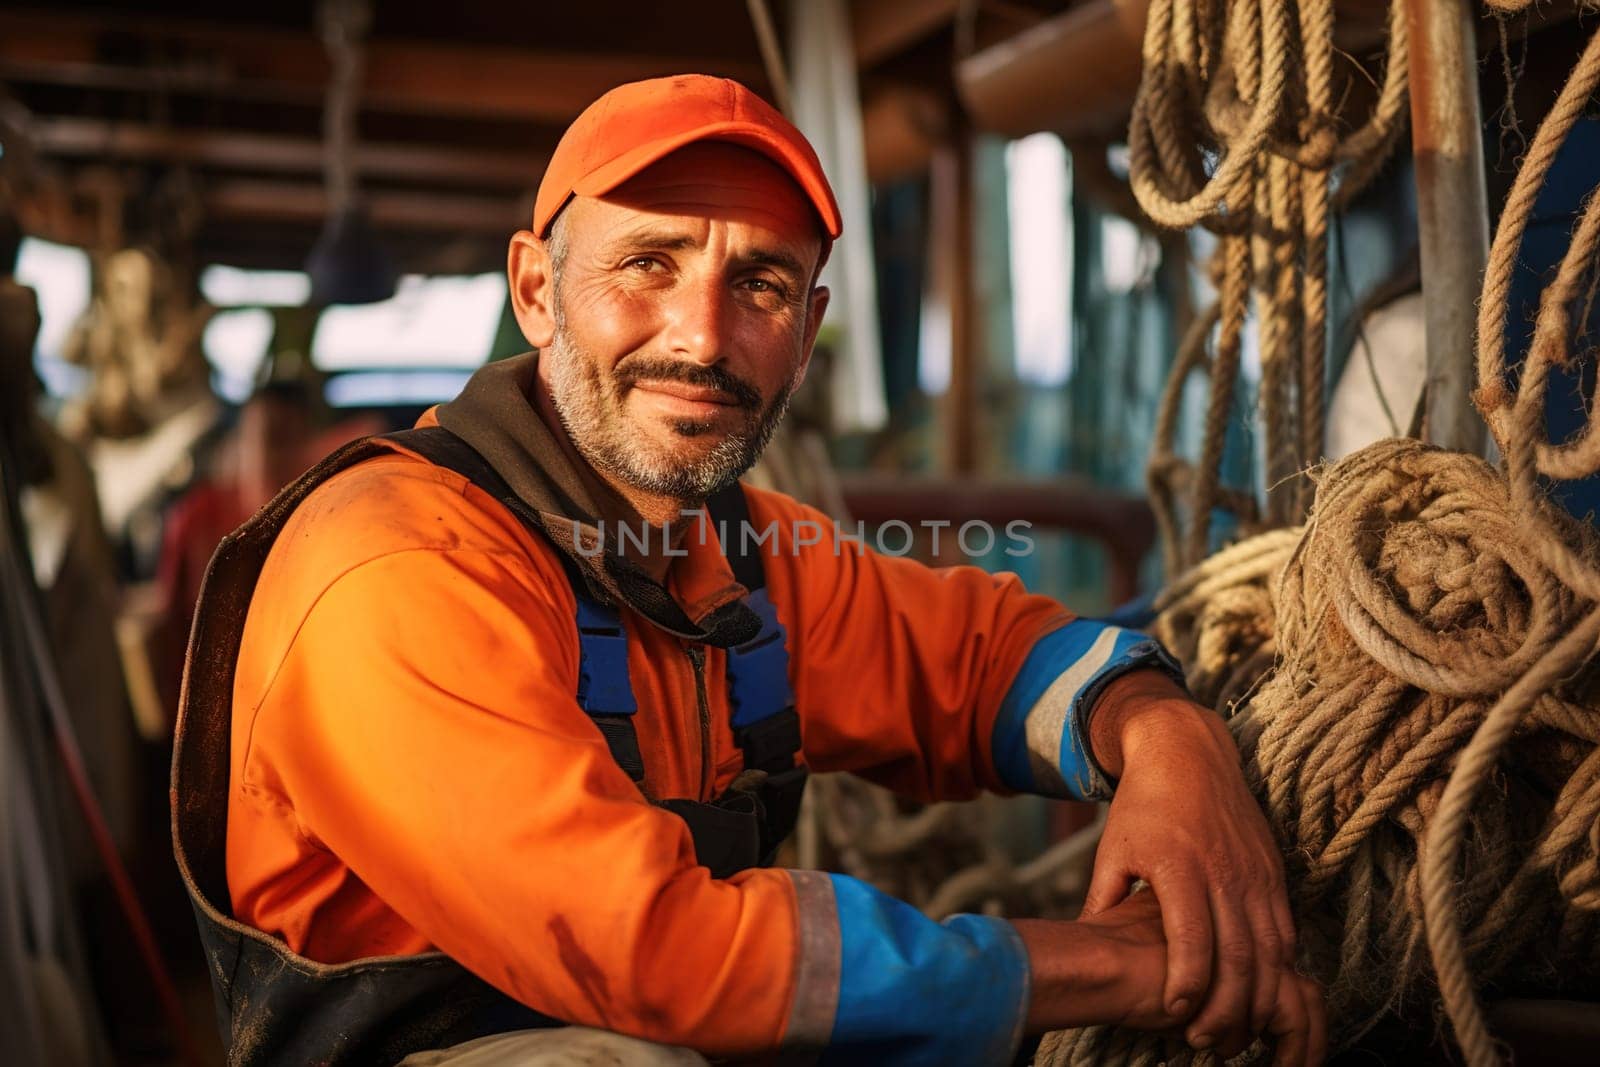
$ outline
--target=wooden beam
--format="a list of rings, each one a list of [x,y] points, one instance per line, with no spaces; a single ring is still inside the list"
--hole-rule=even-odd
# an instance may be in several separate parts
[[[144,91],[185,92],[299,102],[320,102],[326,90],[330,67],[324,46],[312,35],[267,28],[252,28],[108,13],[85,16],[11,11],[0,12],[0,80]],[[760,62],[684,55],[647,56],[445,44],[378,39],[365,45],[362,108],[407,113],[495,117],[567,123],[599,95],[622,82],[696,69],[734,77],[760,89],[766,86]],[[107,62],[103,42],[116,38],[124,54],[129,40],[139,41],[156,62],[140,65]]]
[[[1488,212],[1479,99],[1474,5],[1464,0],[1405,0],[1408,30],[1413,159],[1415,166],[1424,303],[1427,373],[1425,440],[1440,447],[1482,454],[1488,441],[1487,427],[1471,402],[1474,374],[1474,307],[1481,289],[1489,245]]]
[[[851,25],[856,57],[860,68],[865,69],[884,59],[890,58],[940,29],[953,19],[959,6],[959,0],[857,0],[851,6]]]
[[[532,204],[522,199],[386,191],[366,191],[360,195],[376,228],[389,228],[510,237],[515,230],[527,226]],[[237,179],[206,183],[201,194],[205,215],[216,218],[315,223],[327,217],[330,208],[324,187],[313,183]]]
[[[1025,481],[977,477],[940,478],[869,472],[844,472],[839,476],[839,485],[849,517],[876,526],[896,519],[913,524],[943,519],[950,523],[943,540],[955,542],[964,523],[977,521],[991,526],[1002,545],[1008,524],[1019,519],[1035,529],[1063,530],[1097,541],[1106,551],[1110,568],[1109,594],[1112,604],[1124,603],[1138,594],[1138,567],[1155,542],[1156,529],[1153,514],[1145,497],[1106,489],[1079,478]]]
[[[1040,131],[1055,131],[1064,137],[1119,136],[1125,132],[1127,116],[1140,79],[1142,38],[1148,0],[1092,0],[958,61],[955,70],[956,89],[975,126],[1013,138]]]
[[[907,86],[888,86],[866,97],[862,102],[865,159],[869,181],[878,184],[895,181],[925,170],[938,146],[947,139],[951,123],[950,109],[943,96],[927,89]]]
[[[324,167],[324,146],[319,140],[270,134],[169,128],[82,118],[39,119],[29,125],[34,147],[42,156],[75,159],[114,159],[163,162],[196,166],[278,173],[317,173]],[[439,183],[524,189],[535,188],[549,158],[542,154],[460,149],[437,145],[359,144],[354,153],[353,165],[360,174]]]

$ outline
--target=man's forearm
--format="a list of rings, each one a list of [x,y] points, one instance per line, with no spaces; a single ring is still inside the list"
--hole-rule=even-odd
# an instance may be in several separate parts
[[[1030,997],[1026,1026],[1029,1033],[1113,1022],[1143,1028],[1161,1028],[1180,1021],[1162,1007],[1162,989],[1166,966],[1166,951],[1158,905],[1152,893],[1138,893],[1120,906],[1094,917],[1072,922],[1020,919],[1012,921],[1029,955]]]

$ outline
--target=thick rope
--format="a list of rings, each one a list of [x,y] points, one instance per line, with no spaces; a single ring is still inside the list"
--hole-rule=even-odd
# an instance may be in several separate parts
[[[1274,156],[1268,163],[1268,180],[1257,185],[1257,216],[1267,224],[1256,228],[1257,254],[1254,267],[1258,277],[1268,280],[1273,287],[1272,296],[1258,307],[1262,375],[1259,405],[1265,433],[1266,479],[1266,522],[1272,526],[1292,524],[1303,511],[1296,498],[1295,475],[1300,466],[1301,444],[1296,438],[1293,387],[1301,335],[1300,308],[1302,278],[1295,244],[1289,233],[1299,212],[1300,187],[1291,162]]]
[[[1505,476],[1476,458],[1391,439],[1354,454],[1323,473],[1305,531],[1275,531],[1237,544],[1183,575],[1160,597],[1154,632],[1185,662],[1196,696],[1226,713],[1250,779],[1285,856],[1304,969],[1325,985],[1335,1047],[1348,1046],[1387,1013],[1423,1020],[1441,999],[1470,1064],[1496,1063],[1498,1054],[1472,1007],[1477,991],[1493,984],[1584,996],[1600,993],[1600,713],[1593,694],[1600,672],[1587,665],[1600,635],[1600,607],[1572,591],[1546,562],[1543,535],[1530,526]],[[1035,1063],[1213,1064],[1168,1036],[1094,1028],[1053,1036]],[[1565,532],[1568,548],[1582,559],[1596,558],[1592,535],[1574,526]]]
[[[1512,394],[1506,379],[1504,355],[1504,333],[1516,263],[1536,199],[1561,147],[1600,86],[1600,35],[1590,41],[1549,114],[1540,125],[1514,183],[1491,246],[1478,318],[1478,391],[1475,397],[1503,452],[1508,452],[1508,410]],[[1536,342],[1529,361],[1544,354]],[[1557,351],[1565,351],[1565,336],[1561,336]],[[1594,212],[1593,197],[1584,217]],[[1512,11],[1518,4],[1496,5]]]
[[[1250,245],[1246,237],[1227,236],[1222,245],[1223,278],[1220,301],[1221,317],[1219,337],[1211,369],[1211,392],[1204,425],[1204,435],[1195,475],[1191,507],[1193,516],[1185,558],[1195,560],[1202,559],[1209,549],[1210,512],[1219,499],[1218,489],[1228,421],[1233,405],[1240,358],[1248,292]]]

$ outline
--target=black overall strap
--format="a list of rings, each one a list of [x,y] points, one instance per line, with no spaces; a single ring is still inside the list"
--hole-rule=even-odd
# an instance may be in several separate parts
[[[747,497],[741,485],[735,483],[708,499],[707,507],[735,579],[748,590],[745,603],[758,617],[762,626],[753,639],[727,649],[727,668],[732,730],[747,769],[762,772],[764,778],[751,789],[759,835],[760,864],[767,865],[797,824],[808,771],[799,763],[802,737],[788,672],[787,635],[768,592],[762,546],[776,550],[779,543],[773,531],[753,529]]]
[[[762,557],[762,545],[777,546],[777,540],[767,532],[753,529],[747,498],[737,482],[708,499],[707,506],[735,579],[749,591],[745,602],[761,620],[761,628],[751,640],[728,649],[729,692],[735,741],[743,752],[745,766],[775,775],[794,769],[801,746],[799,723],[788,675],[787,635],[766,588],[766,570]]]

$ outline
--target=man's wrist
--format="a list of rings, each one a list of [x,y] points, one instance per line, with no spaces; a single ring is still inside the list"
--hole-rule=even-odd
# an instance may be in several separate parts
[[[1015,919],[1011,921],[1028,953],[1030,996],[1024,1030],[1029,1034],[1102,1022],[1115,1015],[1114,994],[1120,970],[1112,949],[1083,923],[1045,919]]]
[[[1089,739],[1094,759],[1110,778],[1121,778],[1130,757],[1152,737],[1179,729],[1194,722],[1215,719],[1220,726],[1220,719],[1196,703],[1165,669],[1150,667],[1131,671],[1109,682],[1089,713]]]

